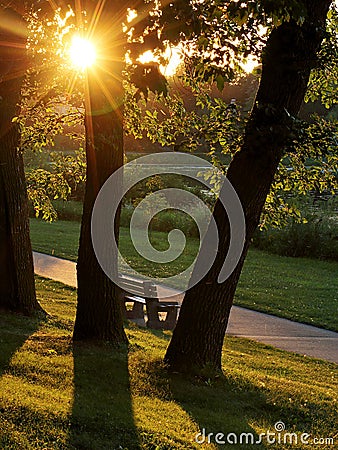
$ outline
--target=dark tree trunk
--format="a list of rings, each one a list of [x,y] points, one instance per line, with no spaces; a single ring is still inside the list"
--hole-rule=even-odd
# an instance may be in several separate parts
[[[99,51],[104,59],[100,60],[94,70],[88,70],[87,79],[86,118],[85,116],[86,138],[87,176],[77,267],[78,281],[78,301],[74,335],[74,340],[85,340],[108,341],[115,344],[126,343],[127,339],[123,327],[123,319],[118,294],[118,289],[105,274],[98,263],[93,248],[91,237],[91,215],[95,200],[103,184],[111,174],[123,165],[123,90],[121,81],[122,75],[122,60],[121,49],[114,45],[114,21],[116,6],[111,2],[106,2],[98,20],[96,35],[100,44]],[[119,225],[119,220],[115,220],[116,232]],[[111,62],[120,54],[119,61]],[[99,32],[104,36],[101,42]],[[121,26],[119,22],[116,27]],[[119,38],[121,43],[121,34]]]
[[[20,131],[18,125],[12,122],[13,117],[17,116],[22,83],[27,67],[26,42],[27,27],[20,15],[10,9],[2,8],[0,12],[0,41],[6,45],[0,45],[0,204],[0,309],[10,310],[27,314],[42,310],[36,299],[35,291],[33,262],[29,231],[29,211],[22,154],[19,149],[20,143]],[[11,23],[13,32],[1,29],[1,23]]]
[[[229,229],[227,216],[219,201],[215,206],[214,215],[220,235],[219,250],[214,264],[207,275],[196,285],[187,292],[180,313],[179,319],[165,357],[166,361],[173,370],[182,371],[191,371],[207,365],[220,369],[223,343],[234,295],[251,238],[259,222],[260,215],[279,163],[289,139],[292,120],[289,115],[296,116],[299,110],[305,94],[311,69],[317,61],[317,53],[324,36],[326,16],[331,1],[307,0],[309,17],[302,27],[293,22],[284,23],[272,32],[267,43],[262,62],[262,76],[254,107],[246,129],[243,146],[233,159],[229,167],[227,176],[240,197],[246,220],[247,232],[244,250],[236,269],[224,283],[218,285],[217,278],[224,261],[229,244]]]

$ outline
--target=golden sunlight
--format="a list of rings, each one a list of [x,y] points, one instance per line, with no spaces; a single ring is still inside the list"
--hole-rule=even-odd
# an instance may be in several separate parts
[[[168,46],[165,52],[164,56],[167,60],[169,62],[165,65],[160,65],[160,70],[164,76],[170,77],[175,75],[179,67],[183,62],[183,58],[180,46],[172,47]]]
[[[137,11],[132,9],[128,8],[127,13],[127,22],[129,23],[131,22],[138,16]]]
[[[250,73],[251,73],[259,66],[259,62],[255,56],[249,55],[241,64],[242,67],[245,72],[249,74]]]
[[[178,67],[182,64],[183,60],[182,53],[180,50],[179,46],[175,47],[169,47],[169,45],[163,55],[167,62],[168,63],[164,65],[160,65],[160,70],[163,75],[170,77],[176,74]],[[151,50],[149,50],[140,55],[138,59],[142,64],[146,64],[152,62],[158,62],[158,58],[155,56]]]
[[[96,60],[96,51],[93,43],[86,39],[79,36],[74,36],[71,44],[69,53],[72,63],[75,67],[79,69],[84,70],[88,68],[94,64]]]

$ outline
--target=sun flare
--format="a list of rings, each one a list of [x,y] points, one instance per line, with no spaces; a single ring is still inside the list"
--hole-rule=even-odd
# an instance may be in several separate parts
[[[79,36],[74,36],[71,44],[70,51],[70,58],[74,67],[79,69],[84,70],[90,67],[95,63],[96,59],[96,51],[93,43],[86,39]]]
[[[159,68],[161,72],[164,76],[170,77],[174,76],[177,72],[179,67],[183,61],[182,53],[179,46],[173,47],[168,46],[165,51],[163,55],[167,61],[167,64],[164,65],[160,64]],[[152,62],[158,62],[158,58],[155,56],[151,50],[148,50],[138,57],[138,61],[142,63],[142,64],[146,64]]]
[[[250,54],[247,58],[242,61],[241,66],[246,73],[249,74],[253,72],[259,65],[259,61],[258,60],[255,56],[251,55]]]

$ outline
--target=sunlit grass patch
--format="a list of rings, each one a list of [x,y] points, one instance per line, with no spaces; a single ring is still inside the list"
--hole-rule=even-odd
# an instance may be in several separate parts
[[[223,353],[223,377],[206,370],[199,376],[184,377],[177,374],[169,374],[162,360],[172,333],[139,328],[132,323],[125,328],[130,342],[129,348],[114,349],[108,345],[72,344],[71,337],[75,308],[75,290],[50,281],[37,279],[38,295],[43,306],[50,315],[45,319],[32,319],[17,315],[0,314],[0,340],[1,344],[0,363],[0,448],[26,450],[105,449],[216,449],[215,443],[197,444],[195,440],[198,433],[204,429],[209,433],[251,433],[256,438],[260,432],[273,431],[276,421],[284,421],[287,431],[298,433],[306,432],[313,436],[333,436],[336,413],[336,365],[289,353],[245,339],[226,337]],[[266,446],[237,444],[235,448],[266,448]],[[291,448],[286,445],[278,444],[278,449]],[[298,444],[297,449],[310,448]],[[323,444],[320,448],[333,448]],[[235,446],[220,446],[227,449]]]

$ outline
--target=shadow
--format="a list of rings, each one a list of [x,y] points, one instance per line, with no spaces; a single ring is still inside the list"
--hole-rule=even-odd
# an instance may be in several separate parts
[[[25,316],[17,313],[10,313],[0,310],[0,376],[9,369],[11,359],[17,350],[22,347],[22,346],[30,336],[38,330],[42,318]]]
[[[144,327],[145,332],[149,334],[150,334],[156,338],[166,342],[169,344],[170,340],[171,340],[173,331],[171,330],[157,330],[152,328]]]
[[[121,449],[135,450],[140,448],[138,438],[137,430],[134,422],[130,386],[128,366],[128,353],[127,346],[123,349],[116,349],[108,345],[97,345],[81,343],[73,343],[74,369],[74,398],[72,411],[69,442],[71,447],[78,450]]]
[[[328,429],[334,430],[334,414],[330,413],[330,405],[322,405],[321,412],[317,412],[318,404],[309,402],[306,408],[300,403],[293,402],[288,404],[281,399],[273,401],[270,397],[269,389],[261,388],[253,381],[244,380],[238,372],[227,375],[222,374],[210,379],[208,375],[187,379],[178,374],[167,373],[168,380],[173,400],[181,406],[197,424],[202,433],[198,436],[194,436],[194,440],[198,439],[198,444],[208,444],[208,434],[213,433],[209,440],[218,448],[223,449],[233,448],[240,449],[264,449],[271,448],[272,441],[268,442],[266,434],[270,433],[269,439],[275,439],[274,444],[279,448],[301,448],[292,446],[300,444],[301,433],[306,433],[308,437],[315,429],[311,429],[314,424],[327,422],[331,424],[332,428],[328,425]],[[221,438],[225,443],[216,442],[216,433],[221,433],[225,436]],[[293,437],[293,444],[288,444],[290,437],[286,436],[292,432],[298,437]],[[286,425],[285,432],[279,433],[278,424]],[[253,424],[261,428],[259,433],[266,433],[262,438],[254,428]],[[246,434],[241,442],[240,437],[242,433]],[[231,443],[226,441],[229,435]],[[291,390],[289,395],[295,395]],[[318,436],[321,432],[318,427]]]
[[[201,433],[190,437],[197,447],[209,448],[209,443],[220,449],[234,448],[239,449],[266,449],[272,446],[266,441],[266,437],[261,438],[251,424],[268,424],[260,432],[271,433],[277,432],[272,424],[282,421],[288,424],[290,417],[297,417],[300,422],[304,419],[304,425],[307,419],[303,417],[304,411],[298,407],[291,407],[286,410],[285,406],[273,404],[268,400],[265,392],[257,387],[254,383],[246,382],[233,375],[228,376],[211,374],[209,378],[206,370],[205,376],[183,376],[179,374],[168,372],[162,361],[158,360],[150,362],[142,367],[143,376],[152,380],[152,394],[158,397],[169,399],[179,405],[197,425]],[[299,423],[297,432],[305,432],[309,430]],[[223,436],[218,435],[218,443],[215,436],[221,432]],[[208,443],[208,435],[210,435],[210,440]]]
[[[271,415],[271,406],[267,404],[265,396],[249,387],[240,387],[230,380],[221,375],[215,379],[206,377],[192,378],[188,380],[177,374],[169,374],[169,383],[174,400],[190,415],[197,424],[201,432],[193,438],[197,444],[204,444],[213,443],[217,448],[256,449],[268,448],[260,438],[255,430],[249,424],[259,418],[257,412],[264,415]]]
[[[0,379],[3,375],[12,374],[13,370],[11,366],[11,361],[14,355],[39,328],[42,320],[37,317],[30,317],[15,313],[10,313],[0,310]],[[11,442],[13,434],[13,426],[15,426],[15,416],[12,412],[12,405],[8,406],[3,399],[0,410],[1,422],[0,431],[0,447],[3,448],[2,446],[3,442]]]
[[[138,390],[152,399],[158,399],[178,405],[197,426],[202,433],[198,436],[197,427],[188,438],[190,443],[195,445],[188,448],[210,448],[263,449],[268,448],[265,443],[258,444],[259,436],[250,423],[261,422],[262,417],[267,419],[267,424],[272,422],[267,418],[276,417],[276,423],[279,418],[277,410],[268,403],[263,393],[256,389],[253,385],[239,386],[232,380],[228,380],[223,376],[218,376],[213,380],[206,377],[196,377],[171,373],[167,369],[161,358],[154,360],[142,359],[142,357],[137,359],[137,368],[134,368],[140,378],[136,381]],[[230,433],[236,433],[239,442],[233,442],[228,444],[220,442],[216,446],[215,437],[217,433],[223,433],[225,437]],[[169,416],[166,418],[167,430],[167,435],[176,442],[174,437],[175,433],[171,434]],[[248,433],[248,443],[243,436],[243,445],[239,443],[241,433]],[[208,444],[208,433],[213,434]],[[161,339],[165,336],[157,336]],[[173,428],[178,424],[172,424]],[[159,417],[160,423],[163,418]],[[253,440],[251,445],[251,435]]]

